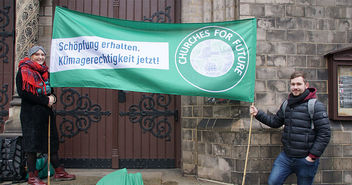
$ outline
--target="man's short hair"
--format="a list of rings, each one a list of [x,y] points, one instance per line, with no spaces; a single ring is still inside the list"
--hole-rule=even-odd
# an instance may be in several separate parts
[[[307,79],[306,81],[304,72],[299,71],[295,71],[297,72],[292,73],[290,79],[291,80],[298,77],[302,77],[304,81],[304,83],[307,83]]]

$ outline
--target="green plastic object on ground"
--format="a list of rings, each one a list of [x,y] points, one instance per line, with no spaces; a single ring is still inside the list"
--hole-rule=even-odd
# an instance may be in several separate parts
[[[107,175],[100,179],[96,185],[144,185],[141,173],[133,173],[135,174],[130,173],[130,174],[128,173],[126,168],[123,168],[125,169],[118,170]]]
[[[48,167],[47,162],[47,158],[45,157],[39,157],[38,159],[37,157],[36,168],[38,170],[38,174],[39,178],[43,179],[47,178],[48,174],[47,165]],[[51,163],[50,166],[50,176],[53,176],[55,172],[54,168],[53,167]],[[28,174],[27,172],[26,179],[28,179]]]

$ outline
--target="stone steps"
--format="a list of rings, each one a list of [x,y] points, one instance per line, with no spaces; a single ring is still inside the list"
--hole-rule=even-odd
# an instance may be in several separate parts
[[[70,181],[53,181],[53,177],[52,179],[51,177],[50,184],[55,185],[96,185],[97,182],[103,177],[109,173],[113,171],[113,170],[92,171],[91,170],[79,169],[70,169],[66,171],[68,171],[76,175],[76,180]],[[144,185],[162,185],[162,172],[141,172],[142,176]],[[9,181],[7,182],[0,183],[2,185],[8,185],[12,183]],[[25,183],[18,183],[18,185],[27,185],[27,183],[23,182]],[[43,181],[47,182],[47,178]],[[171,185],[175,185],[177,184],[173,184]]]
[[[217,183],[205,181],[198,180],[193,176],[183,176],[181,170],[177,169],[141,169],[143,170],[135,169],[128,169],[128,173],[135,173],[140,172],[142,175],[144,185],[218,185],[224,183]],[[76,180],[72,181],[67,181],[55,182],[51,177],[51,185],[94,185],[104,176],[117,170],[118,169],[66,169],[68,172],[76,175]],[[11,182],[4,182],[0,185],[7,185],[11,184]],[[27,183],[16,183],[19,185],[27,185]],[[43,180],[47,182],[47,179]]]
[[[67,170],[71,173],[76,174],[77,178],[73,181],[63,182],[54,182],[54,181],[50,184],[57,185],[95,185],[101,178],[110,173],[114,171],[115,170],[110,170],[94,171],[88,170],[88,171],[80,169],[69,169],[71,170]],[[162,172],[141,172],[143,180],[144,185],[162,185]],[[129,173],[137,173],[135,172],[130,172],[129,170]]]

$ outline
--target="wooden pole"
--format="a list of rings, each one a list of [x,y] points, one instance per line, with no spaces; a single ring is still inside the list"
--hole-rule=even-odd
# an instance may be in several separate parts
[[[245,162],[243,177],[242,184],[243,185],[245,184],[246,172],[247,165],[249,152],[251,141],[251,133],[252,127],[253,115],[251,115],[250,120],[249,134],[248,138],[248,142],[246,155]],[[252,103],[252,107],[254,104],[255,103]]]
[[[47,155],[48,159],[47,166],[48,171],[48,175],[47,177],[48,181],[48,185],[50,185],[50,116],[49,114],[48,129],[48,157]]]

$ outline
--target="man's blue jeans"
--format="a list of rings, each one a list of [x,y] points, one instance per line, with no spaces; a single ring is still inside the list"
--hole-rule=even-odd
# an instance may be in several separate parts
[[[314,178],[315,175],[317,171],[319,163],[319,159],[316,159],[315,162],[310,162],[308,161],[304,158],[293,158],[289,157],[283,152],[281,152],[274,162],[273,166],[268,182],[269,185],[282,185],[290,174],[295,173],[297,177],[297,184],[300,185],[312,185]]]

